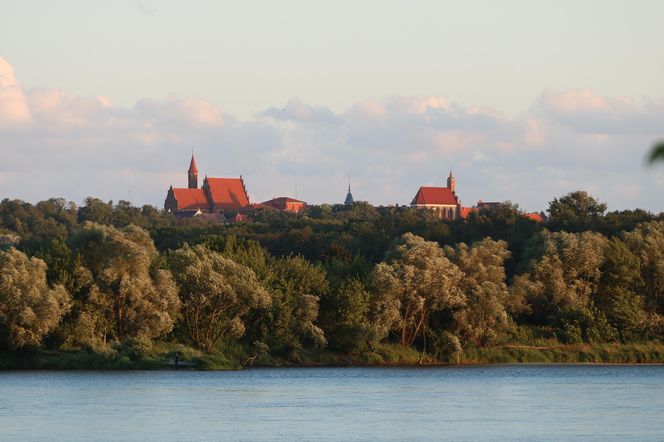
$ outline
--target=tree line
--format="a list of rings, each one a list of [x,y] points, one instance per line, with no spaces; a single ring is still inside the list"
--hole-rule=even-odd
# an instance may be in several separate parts
[[[256,212],[249,221],[222,226],[197,219],[180,220],[151,206],[135,207],[124,201],[114,204],[89,197],[81,207],[59,198],[33,204],[7,198],[0,203],[0,346],[9,351],[28,351],[35,348],[103,350],[114,343],[130,340],[179,342],[212,353],[233,344],[247,358],[270,354],[297,360],[303,350],[316,348],[345,353],[369,352],[383,342],[413,348],[447,361],[465,348],[524,342],[540,336],[564,343],[661,341],[664,336],[664,215],[638,210],[606,213],[606,205],[584,192],[574,192],[550,201],[546,223],[538,223],[525,217],[514,203],[472,213],[467,220],[441,221],[428,211],[404,207],[376,207],[360,202],[350,207],[321,205],[296,214],[265,210]]]

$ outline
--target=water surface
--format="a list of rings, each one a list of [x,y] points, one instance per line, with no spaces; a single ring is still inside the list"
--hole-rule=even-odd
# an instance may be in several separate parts
[[[664,440],[664,366],[550,366],[508,365],[448,368],[340,368],[256,369],[236,372],[146,371],[122,372],[0,372],[0,440],[9,440],[409,440]]]

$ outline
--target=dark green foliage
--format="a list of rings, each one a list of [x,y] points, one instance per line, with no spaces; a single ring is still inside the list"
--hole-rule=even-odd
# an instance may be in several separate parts
[[[598,224],[607,208],[606,203],[601,203],[584,191],[576,191],[550,201],[548,212],[550,217],[548,224],[549,228],[553,230],[564,230],[570,232],[578,232],[586,230],[590,230]]]
[[[463,350],[459,338],[453,334],[447,331],[432,332],[431,343],[432,354],[439,360],[449,363],[459,363]]]
[[[163,339],[189,342],[182,330],[183,306],[176,313],[174,298],[167,308],[152,300],[154,311],[148,312],[140,296],[156,283],[164,294],[169,291],[168,255],[184,245],[202,245],[251,270],[271,301],[243,312],[244,334],[230,334],[205,352],[179,347],[196,368],[226,368],[239,365],[312,364],[452,362],[479,359],[489,361],[548,361],[653,360],[660,353],[631,343],[664,340],[664,214],[635,210],[606,212],[606,206],[585,192],[573,192],[551,201],[548,220],[541,224],[523,216],[517,205],[510,202],[471,213],[467,220],[441,221],[428,211],[401,206],[376,208],[367,203],[312,206],[297,214],[265,210],[256,211],[248,222],[220,225],[196,218],[177,221],[173,215],[150,206],[136,207],[123,200],[116,204],[89,197],[81,207],[56,197],[36,204],[6,199],[0,202],[0,251],[15,248],[45,261],[47,285],[64,287],[71,296],[72,309],[29,356],[22,356],[31,366],[54,367],[160,368],[167,363],[178,343],[166,348]],[[408,329],[409,312],[400,310],[404,301],[379,297],[372,276],[378,264],[396,259],[387,253],[394,241],[407,232],[444,250],[453,265],[464,274],[457,284],[463,293],[454,307],[435,309],[418,317],[417,336],[403,341],[395,330]],[[111,228],[126,232],[144,229],[143,241],[151,251],[139,278],[131,275],[135,264],[120,272],[116,269],[132,257],[113,252],[104,232]],[[161,334],[155,339],[147,339],[148,332],[126,333],[116,325],[118,308],[141,312]],[[119,288],[129,277],[143,284],[129,303]],[[175,323],[173,332],[159,324],[166,310]],[[406,276],[412,270],[428,261],[412,259],[401,271]],[[630,343],[624,355],[604,343]],[[100,224],[95,230],[82,226],[86,220]],[[135,328],[132,320],[122,327]],[[412,298],[413,309],[420,300]]]
[[[328,291],[321,299],[320,308],[321,312],[319,321],[327,338],[329,347],[334,350],[345,351],[353,351],[365,347],[369,337],[370,326],[369,321],[370,295],[361,280],[356,277],[349,277],[341,282],[336,288]]]
[[[614,238],[606,250],[599,291],[596,303],[606,316],[607,320],[616,330],[622,341],[628,341],[639,337],[645,328],[646,317],[643,298],[637,294],[644,292],[644,282],[641,275],[641,265],[639,260],[620,239]]]
[[[650,153],[649,152],[648,161],[652,164],[659,162],[664,161],[664,142],[660,142],[655,145],[652,149]]]

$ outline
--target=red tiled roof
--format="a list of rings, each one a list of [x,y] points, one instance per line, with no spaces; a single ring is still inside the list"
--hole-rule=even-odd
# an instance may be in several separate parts
[[[458,205],[458,198],[448,187],[420,187],[416,195],[411,204],[416,205]]]
[[[468,207],[461,207],[460,212],[460,216],[462,219],[466,219],[469,215],[471,213],[478,210],[476,209],[478,208]]]
[[[229,209],[234,210],[249,206],[249,199],[247,195],[241,178],[206,178],[203,187],[209,189],[210,195],[214,206],[219,209]]]
[[[307,204],[303,201],[301,201],[293,198],[287,197],[278,197],[264,202],[260,204],[264,204],[283,203],[298,203]]]
[[[262,203],[261,204],[262,207],[268,207],[279,210],[286,211],[299,212],[302,208],[306,206],[306,203],[303,201],[288,197],[278,197]]]
[[[210,207],[207,198],[203,189],[174,188],[173,193],[177,202],[177,210],[185,210],[204,209]]]
[[[531,213],[524,214],[525,217],[532,220],[536,222],[544,222],[544,218],[539,213],[535,212]]]
[[[198,172],[195,160],[193,154],[192,155],[189,168],[188,173],[195,173],[197,174]]]

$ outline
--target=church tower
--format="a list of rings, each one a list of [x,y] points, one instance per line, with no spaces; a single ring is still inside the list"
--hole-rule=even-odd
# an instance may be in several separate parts
[[[447,187],[451,192],[455,192],[455,179],[453,175],[451,170],[450,169],[450,173],[447,179]]]
[[[351,206],[354,204],[354,200],[351,192],[350,179],[350,177],[349,176],[348,192],[344,202],[345,207],[346,206]]]
[[[198,172],[196,164],[193,153],[192,154],[191,160],[188,172],[188,188],[193,189],[199,188],[198,187]]]

